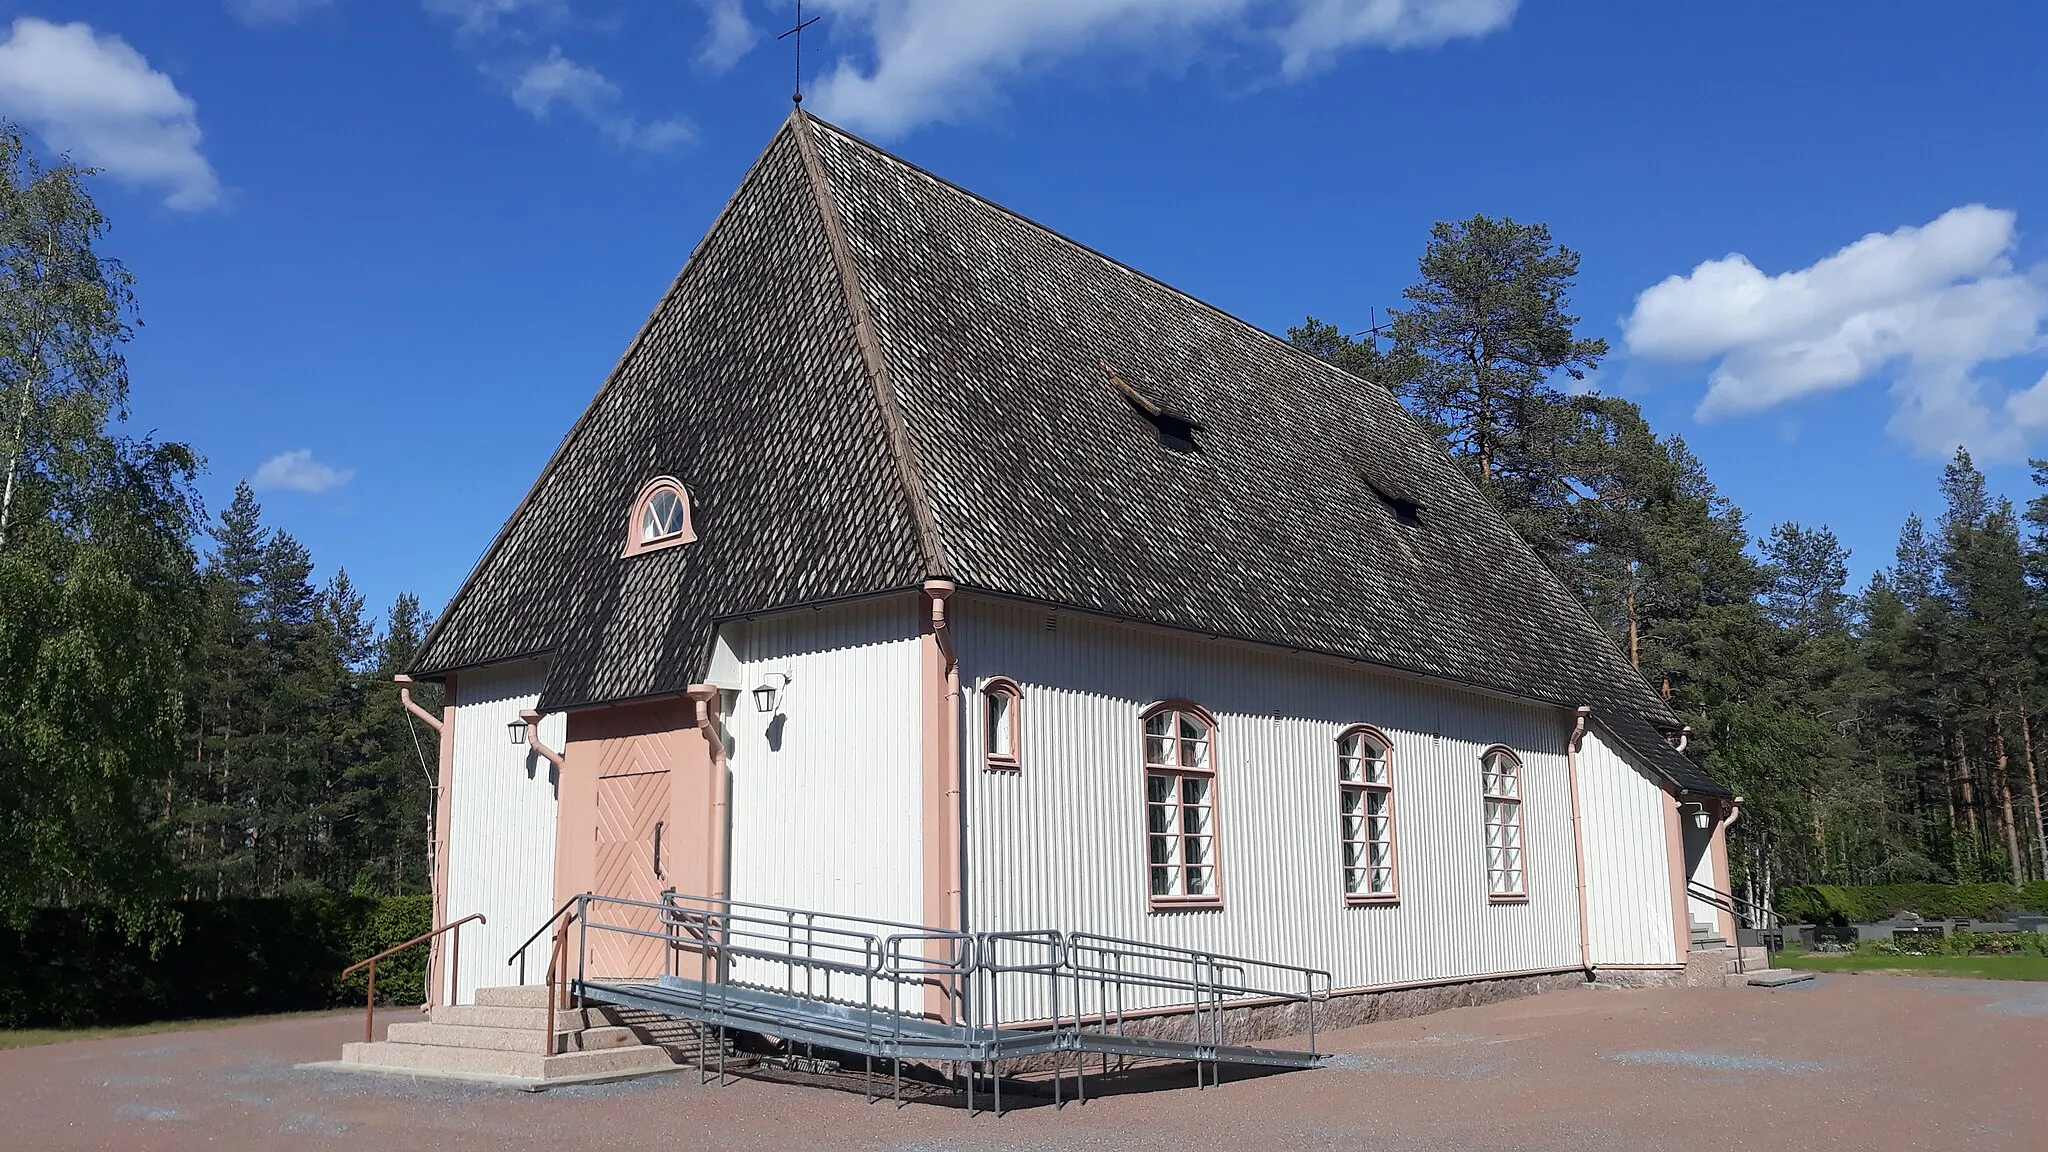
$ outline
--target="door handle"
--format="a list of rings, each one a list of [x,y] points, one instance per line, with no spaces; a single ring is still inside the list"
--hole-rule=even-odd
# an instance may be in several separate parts
[[[653,832],[653,873],[658,878],[665,878],[662,866],[662,844],[665,821],[656,821]]]

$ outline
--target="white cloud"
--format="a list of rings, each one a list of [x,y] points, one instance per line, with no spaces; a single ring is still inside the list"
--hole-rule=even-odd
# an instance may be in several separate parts
[[[484,39],[505,36],[524,37],[532,26],[549,27],[565,22],[570,15],[567,0],[423,0],[423,6],[430,14],[454,20],[458,37]]]
[[[8,38],[0,43],[0,114],[17,119],[40,134],[54,148],[129,183],[165,189],[168,208],[196,211],[218,203],[222,192],[215,173],[199,150],[201,138],[194,101],[179,91],[169,76],[152,69],[145,58],[117,36],[101,36],[85,23],[55,24],[27,17],[15,20]]]
[[[1519,0],[973,0],[815,0],[871,45],[871,63],[842,58],[816,84],[815,103],[827,116],[882,135],[897,135],[928,122],[963,119],[997,98],[1002,81],[1040,71],[1073,57],[1106,49],[1123,51],[1157,66],[1169,66],[1199,50],[1216,57],[1247,49],[1271,57],[1280,76],[1293,81],[1330,67],[1344,51],[1371,46],[1393,49],[1425,47],[1490,33],[1509,24]]]
[[[510,94],[515,105],[546,122],[558,105],[599,129],[623,147],[657,151],[688,141],[694,136],[693,126],[679,119],[642,123],[623,110],[621,90],[597,71],[565,58],[558,48],[551,48],[548,57],[523,69],[512,83]]]
[[[698,59],[700,64],[713,72],[726,72],[751,50],[757,41],[757,32],[744,13],[742,0],[698,0],[707,10],[709,29]]]
[[[314,460],[310,448],[283,452],[263,462],[249,479],[255,490],[284,490],[312,494],[318,494],[347,483],[355,475],[353,470],[336,468]]]
[[[1926,455],[1944,456],[1960,443],[1993,460],[2022,456],[2029,438],[2048,431],[2048,378],[2023,392],[2000,398],[1979,373],[1980,366],[2040,350],[2048,320],[2048,286],[2040,275],[2017,272],[2012,263],[2016,220],[2013,212],[1967,204],[1921,226],[1866,236],[1803,269],[1768,276],[1740,253],[1704,262],[1687,275],[1671,277],[1641,293],[1623,327],[1627,346],[1634,355],[1680,361],[1717,361],[1695,416],[1710,420],[1760,412],[1807,396],[1846,388],[1889,371],[1898,406],[1888,429]]]
[[[695,139],[695,127],[681,116],[643,122],[628,108],[621,88],[597,69],[565,57],[559,46],[551,46],[546,56],[535,61],[531,46],[543,32],[574,26],[604,27],[579,19],[566,0],[422,0],[428,13],[453,21],[457,44],[480,58],[479,71],[500,83],[514,104],[545,123],[560,109],[598,129],[622,147],[659,152]],[[736,0],[730,0],[742,32],[751,35]],[[721,34],[714,13],[713,41]]]
[[[319,9],[330,6],[336,0],[226,0],[227,9],[243,23],[256,26],[291,23]]]

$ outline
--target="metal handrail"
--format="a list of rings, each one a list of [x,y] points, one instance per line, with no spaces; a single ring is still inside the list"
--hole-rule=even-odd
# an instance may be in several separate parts
[[[1766,953],[1766,967],[1771,964],[1770,932],[1783,925],[1776,912],[1769,905],[1753,902],[1698,881],[1688,880],[1688,894],[1750,923],[1737,925],[1758,930]],[[1746,973],[1746,960],[1739,936],[1735,943],[1737,954],[1737,973]]]
[[[894,1097],[899,1102],[905,1052],[930,1051],[935,1027],[946,1029],[953,1060],[964,1061],[969,1110],[992,1072],[996,1110],[1002,1111],[1001,1067],[1008,1053],[1052,1055],[1055,1102],[1063,1099],[1065,1053],[1074,1052],[1080,1098],[1085,1099],[1086,1061],[1091,1050],[1120,1061],[1144,1054],[1143,1044],[1099,1043],[1085,1035],[1097,1027],[1122,1039],[1129,993],[1132,1010],[1189,1012],[1194,1028],[1192,1041],[1175,1041],[1195,1064],[1198,1086],[1215,1082],[1211,1067],[1228,1058],[1226,1011],[1245,1004],[1302,1005],[1310,1061],[1317,1055],[1317,1006],[1330,998],[1332,978],[1326,970],[1152,942],[1057,930],[976,933],[667,891],[656,902],[584,892],[549,919],[551,924],[572,907],[579,938],[571,943],[567,926],[557,932],[549,975],[549,1008],[561,1002],[557,981],[573,980],[569,992],[586,1002],[618,993],[610,977],[586,980],[592,931],[663,941],[661,971],[673,1003],[701,1013],[699,1066],[710,1072],[703,1050],[715,1026],[720,1037],[750,988],[810,1002],[819,1010],[801,1026],[806,1043],[842,1041],[865,1058],[871,1085],[877,1058],[893,1065]],[[1035,1025],[1029,1034],[1006,1022],[1003,999],[1015,990],[1023,992]],[[681,965],[696,952],[697,980],[682,980]],[[904,993],[942,991],[945,1006]],[[653,910],[659,918],[644,925],[632,909]],[[724,1043],[717,1045],[717,1075],[724,1077]]]
[[[340,975],[344,979],[361,969],[368,968],[365,1026],[365,1043],[374,1040],[375,963],[399,952],[459,928],[472,920],[487,923],[484,913],[474,913],[413,938],[348,967]],[[454,986],[459,970],[459,934],[454,937],[450,968],[450,985]]]
[[[559,919],[583,898],[579,895],[570,898],[559,907],[524,941],[509,955],[505,963],[509,967],[517,960],[523,961],[526,950]],[[520,983],[524,983],[524,969],[522,965]]]

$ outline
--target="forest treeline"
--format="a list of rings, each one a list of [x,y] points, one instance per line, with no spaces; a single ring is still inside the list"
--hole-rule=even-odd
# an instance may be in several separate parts
[[[175,901],[338,892],[384,897],[426,890],[427,815],[437,747],[409,724],[390,679],[419,643],[423,622],[415,599],[401,595],[377,628],[344,571],[316,583],[313,558],[291,535],[265,525],[253,493],[242,485],[218,516],[208,516],[193,484],[204,463],[187,444],[122,435],[130,380],[122,352],[135,324],[131,273],[98,250],[108,225],[87,191],[88,172],[65,162],[42,166],[14,127],[0,123],[0,567],[0,859],[0,921],[23,928],[37,908],[90,905],[109,910],[132,934],[170,925]]]
[[[1847,551],[1826,527],[1787,522],[1755,535],[1679,436],[1657,435],[1633,402],[1571,387],[1608,354],[1605,342],[1580,336],[1568,301],[1580,259],[1539,225],[1481,216],[1437,225],[1387,330],[1360,340],[1313,316],[1287,333],[1293,343],[1395,391],[1605,626],[1619,649],[1694,729],[1688,751],[1747,800],[1731,836],[1734,881],[1758,896],[1790,883],[2017,882],[2048,876],[2038,768],[2048,698],[2048,493],[2021,507],[1989,496],[1983,475],[1960,449],[1929,497],[1933,520],[1908,519],[1893,558],[1862,587],[1848,587]],[[401,595],[376,625],[342,569],[322,583],[303,544],[269,525],[247,486],[211,516],[193,486],[204,463],[188,445],[123,435],[134,303],[128,270],[97,250],[108,228],[74,165],[40,165],[14,129],[0,123],[0,700],[0,918],[21,927],[36,908],[95,904],[145,932],[174,900],[332,892],[382,896],[424,891],[436,743],[402,711],[390,676],[405,667],[427,623],[414,599]]]
[[[1567,297],[1580,261],[1542,226],[1480,217],[1437,225],[1391,324],[1360,341],[1313,315],[1287,333],[1293,343],[1391,389],[1429,426],[1693,730],[1687,751],[1746,800],[1730,833],[1733,882],[1755,896],[1792,883],[2011,882],[2048,878],[2048,840],[2039,782],[2048,681],[2048,463],[2034,462],[2035,495],[2023,510],[1988,494],[1984,475],[1959,447],[1930,496],[1936,519],[1907,518],[1892,559],[1859,588],[1848,587],[1848,552],[1826,526],[1785,521],[1755,535],[1678,435],[1657,436],[1633,402],[1569,388],[1607,354],[1605,342],[1577,337]]]

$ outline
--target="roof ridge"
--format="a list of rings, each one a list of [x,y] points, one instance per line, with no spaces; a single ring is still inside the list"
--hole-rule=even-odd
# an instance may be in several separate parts
[[[799,106],[791,113],[790,121],[854,325],[856,342],[887,431],[890,448],[915,524],[928,578],[951,575],[946,551],[916,460],[915,450],[869,307],[846,239],[844,224],[832,194],[829,179],[808,128],[812,117]]]
[[[771,156],[787,125],[770,139],[702,235],[599,388],[557,444],[539,474],[427,630],[416,651],[422,654],[431,652],[445,625],[454,616],[454,609],[505,544],[512,526],[520,521],[585,426],[606,394],[615,386],[681,286],[692,265],[717,234]]]

